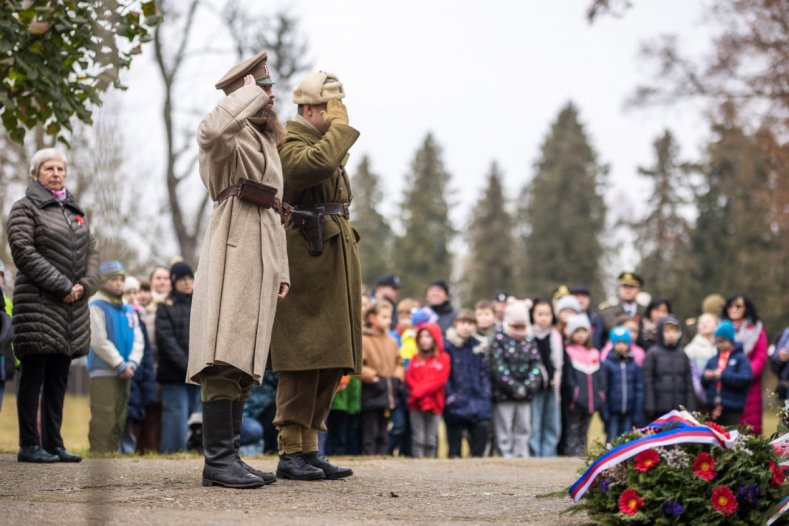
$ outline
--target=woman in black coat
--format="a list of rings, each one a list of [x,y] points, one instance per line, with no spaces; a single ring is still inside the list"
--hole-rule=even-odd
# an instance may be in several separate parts
[[[90,320],[87,300],[99,287],[98,254],[83,211],[65,187],[66,159],[57,149],[47,148],[36,152],[31,161],[31,175],[35,179],[27,188],[25,197],[14,203],[8,221],[8,237],[13,259],[18,271],[15,283],[13,324],[15,333],[15,353],[21,364],[17,399],[20,439],[19,461],[45,463],[62,461],[77,462],[81,459],[65,450],[60,432],[63,406],[71,360],[88,354],[90,338]],[[41,394],[41,437],[36,427],[40,392]]]

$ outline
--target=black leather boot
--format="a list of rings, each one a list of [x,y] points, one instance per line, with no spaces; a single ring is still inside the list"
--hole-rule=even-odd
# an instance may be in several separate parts
[[[265,484],[271,484],[276,483],[277,479],[274,473],[266,472],[258,470],[247,464],[241,459],[239,454],[240,444],[240,436],[243,414],[243,402],[238,400],[233,402],[232,410],[233,416],[234,449],[238,460],[247,471],[263,479]]]
[[[62,447],[57,447],[53,448],[49,448],[45,449],[46,452],[59,458],[60,462],[67,462],[76,463],[81,462],[82,458],[78,455],[72,453],[68,451]]]
[[[228,400],[203,401],[203,439],[205,463],[203,471],[203,486],[222,486],[232,488],[256,488],[264,485],[263,479],[247,471],[238,460],[235,452],[232,415],[232,401]]]
[[[18,462],[41,463],[54,463],[60,461],[59,457],[49,453],[44,450],[38,445],[28,446],[20,447],[17,458]]]
[[[323,471],[327,480],[334,480],[344,478],[353,475],[353,469],[336,466],[330,463],[326,457],[322,456],[317,451],[315,452],[307,453],[303,454],[306,463]]]
[[[319,480],[326,479],[324,471],[307,463],[302,453],[295,453],[293,454],[286,454],[280,455],[280,459],[277,468],[276,474],[278,478],[306,481]]]

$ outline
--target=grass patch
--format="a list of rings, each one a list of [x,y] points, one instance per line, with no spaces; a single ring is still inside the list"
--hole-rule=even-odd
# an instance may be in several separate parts
[[[63,422],[61,430],[65,446],[70,450],[87,458],[129,458],[130,456],[117,453],[89,453],[88,430],[90,417],[89,396],[65,395]],[[9,392],[5,397],[0,415],[0,453],[16,453],[18,449],[18,426],[16,396]],[[589,431],[589,442],[606,439],[603,424],[597,414],[592,419]],[[778,417],[772,408],[767,408],[764,414],[764,435],[769,436],[777,430]],[[143,458],[158,459],[202,458],[200,454],[192,453],[160,454],[148,453]],[[447,458],[448,452],[445,429],[442,421],[439,427],[439,458]],[[468,455],[467,445],[464,440],[463,450],[464,457]],[[258,458],[269,458],[262,455]],[[138,455],[132,458],[142,458]]]

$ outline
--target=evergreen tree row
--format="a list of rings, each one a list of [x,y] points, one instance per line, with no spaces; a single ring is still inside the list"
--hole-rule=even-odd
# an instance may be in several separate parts
[[[632,230],[640,260],[638,268],[650,293],[670,298],[679,316],[695,316],[704,297],[711,293],[745,293],[758,304],[769,329],[777,330],[789,305],[789,234],[789,177],[785,174],[789,148],[764,129],[749,135],[733,116],[712,126],[710,143],[701,162],[693,164],[680,159],[678,144],[668,129],[653,142],[654,158],[648,167],[639,168],[638,175],[650,182],[650,195],[637,220],[625,224]],[[463,228],[468,250],[456,288],[464,305],[472,305],[475,300],[491,298],[496,291],[505,290],[520,296],[546,296],[560,284],[586,284],[597,298],[604,297],[603,268],[607,212],[603,193],[606,171],[580,122],[578,110],[571,102],[562,109],[546,135],[531,179],[524,184],[516,201],[508,199],[497,162],[492,162],[486,178],[486,187]],[[403,234],[397,236],[379,209],[382,198],[379,179],[371,170],[369,158],[362,159],[354,176],[353,222],[361,235],[360,251],[364,282],[370,286],[384,273],[396,272],[405,284],[401,296],[421,297],[428,282],[452,277],[453,256],[449,246],[458,232],[450,220],[449,174],[443,166],[440,147],[429,133],[412,161],[400,207],[399,219]]]

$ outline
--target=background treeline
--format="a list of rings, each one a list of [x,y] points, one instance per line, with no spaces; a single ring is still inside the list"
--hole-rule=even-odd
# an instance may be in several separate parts
[[[465,224],[455,225],[450,218],[450,176],[444,168],[437,139],[428,133],[413,159],[398,214],[402,234],[397,234],[381,209],[382,187],[369,158],[364,158],[353,175],[354,192],[353,221],[363,240],[360,246],[364,282],[372,286],[380,275],[394,270],[404,281],[402,295],[420,297],[433,279],[454,276],[461,301],[468,306],[478,299],[489,299],[499,289],[521,296],[548,296],[559,284],[587,284],[599,299],[611,285],[603,282],[606,250],[617,250],[610,240],[603,189],[605,172],[579,119],[579,109],[569,102],[548,129],[532,174],[520,189],[505,189],[495,160],[479,178],[485,185]],[[637,220],[612,226],[631,229],[639,259],[636,270],[645,280],[647,292],[671,298],[675,311],[684,317],[696,314],[705,295],[715,292],[727,295],[741,291],[755,300],[770,329],[785,323],[789,305],[789,234],[786,216],[789,212],[789,174],[786,170],[787,144],[780,144],[768,127],[748,133],[729,110],[726,119],[710,122],[710,140],[701,159],[690,161],[679,158],[679,146],[669,129],[654,140],[652,159],[646,159],[636,176],[648,179],[650,194]],[[450,246],[457,233],[469,248],[463,259],[455,261]]]

